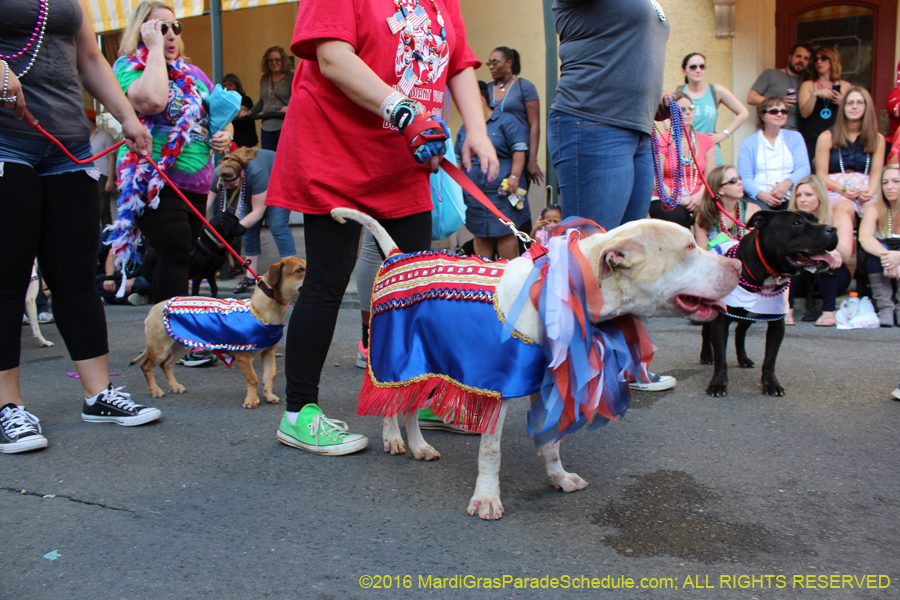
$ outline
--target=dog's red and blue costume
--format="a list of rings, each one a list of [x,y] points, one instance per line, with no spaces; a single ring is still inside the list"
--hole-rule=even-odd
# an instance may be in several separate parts
[[[597,227],[589,222],[567,220],[554,230],[547,253],[532,252],[535,262],[531,276],[505,321],[514,323],[526,300],[534,301],[544,325],[543,344],[537,344],[506,324],[495,302],[495,289],[508,261],[493,262],[483,258],[432,251],[388,256],[376,277],[373,290],[369,361],[357,412],[362,415],[394,416],[428,406],[441,418],[480,433],[493,430],[502,400],[541,392],[542,398],[529,411],[529,432],[539,446],[585,426],[598,427],[623,415],[632,396],[627,383],[645,375],[654,349],[639,317],[626,316],[592,325],[603,303],[595,277],[576,242]]]

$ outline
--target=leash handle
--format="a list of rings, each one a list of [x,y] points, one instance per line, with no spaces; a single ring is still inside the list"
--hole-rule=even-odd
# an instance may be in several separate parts
[[[510,219],[503,215],[473,182],[449,160],[445,157],[441,163],[441,166],[450,177],[470,194],[475,199],[512,231],[517,238],[526,243],[537,243],[529,235],[518,230]]]
[[[740,221],[725,210],[720,202],[720,196],[712,192],[704,173],[698,169],[698,174],[703,184],[710,196],[714,201],[717,206],[722,213],[731,220],[740,226],[745,229],[750,229],[747,225]],[[689,135],[687,138],[687,145],[695,165],[698,165],[697,159],[694,147],[692,146]]]
[[[159,166],[149,157],[141,157],[148,161],[151,165],[184,202],[187,206],[207,227],[223,245],[247,270],[257,281],[262,280],[260,276],[249,267],[249,260],[245,261],[241,259],[240,255],[235,251],[207,220],[204,215],[197,210],[176,186],[172,182]],[[83,160],[77,159],[64,147],[62,143],[40,126],[38,121],[26,107],[24,117],[27,124],[38,131],[52,142],[71,160],[77,164],[82,165],[90,163],[116,149],[125,143],[125,139],[119,142],[93,157]]]

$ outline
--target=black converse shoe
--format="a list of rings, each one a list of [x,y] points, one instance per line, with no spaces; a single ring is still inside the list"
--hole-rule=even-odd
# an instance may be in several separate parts
[[[105,422],[114,423],[124,426],[132,426],[141,425],[161,418],[161,412],[155,408],[151,408],[136,404],[130,400],[130,394],[121,392],[124,386],[115,388],[110,384],[108,389],[95,396],[91,405],[86,398],[82,412],[82,420],[89,422],[101,423]]]
[[[42,435],[38,418],[28,412],[22,407],[10,403],[0,408],[0,453],[18,453],[47,447],[48,443],[47,439]]]

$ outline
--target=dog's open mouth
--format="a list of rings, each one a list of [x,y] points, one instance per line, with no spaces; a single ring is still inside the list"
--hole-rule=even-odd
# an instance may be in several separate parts
[[[821,253],[811,254],[803,251],[789,254],[785,257],[788,263],[799,271],[804,270],[814,273],[825,271],[833,268],[836,263],[835,258],[826,253]]]
[[[679,294],[674,299],[675,305],[694,320],[701,321],[706,321],[714,319],[720,311],[727,312],[727,306],[719,299],[711,299],[685,294]]]

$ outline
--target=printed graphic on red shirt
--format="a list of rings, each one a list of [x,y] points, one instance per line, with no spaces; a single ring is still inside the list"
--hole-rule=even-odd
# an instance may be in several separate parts
[[[434,23],[418,0],[394,0],[396,11],[386,19],[391,32],[399,37],[395,58],[395,74],[399,80],[393,87],[414,99],[439,106],[443,99],[443,93],[433,92],[441,98],[434,98],[431,89],[414,90],[416,86],[432,84],[439,80],[450,61],[450,49],[446,39],[446,31],[441,13],[432,0],[431,4],[436,14]],[[434,113],[439,116],[439,109]]]

